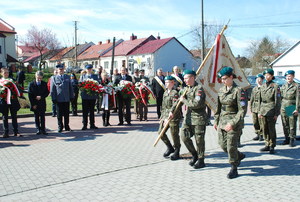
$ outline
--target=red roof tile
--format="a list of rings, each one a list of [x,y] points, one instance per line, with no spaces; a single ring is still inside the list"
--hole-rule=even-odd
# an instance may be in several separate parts
[[[14,27],[13,27],[4,21],[0,18],[0,32],[5,33],[9,33],[16,34],[15,30],[14,32]]]
[[[51,58],[50,57],[50,61],[54,61],[61,60],[64,55],[72,49],[75,47],[68,47],[66,48],[65,48],[60,51],[55,55]]]
[[[147,38],[145,38],[130,40],[124,41],[117,46],[116,45],[114,55],[117,56],[124,56],[126,55],[135,49],[139,46],[145,43],[150,40],[155,40],[155,36],[154,38],[152,35]],[[103,57],[107,57],[112,56],[112,50],[109,51],[109,52],[103,55]]]
[[[111,47],[112,47],[113,43],[107,43],[105,44],[101,44],[93,45],[86,50],[78,56],[78,60],[93,59],[95,59],[99,57],[103,52]]]
[[[147,42],[130,53],[130,55],[138,55],[142,54],[153,53],[155,52],[167,43],[175,37],[170,37],[172,38],[161,39],[151,40]]]

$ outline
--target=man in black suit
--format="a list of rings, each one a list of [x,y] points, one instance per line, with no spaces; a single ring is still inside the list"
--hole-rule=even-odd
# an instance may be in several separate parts
[[[128,125],[131,125],[131,111],[130,113],[131,105],[131,96],[126,96],[126,97],[120,92],[117,93],[118,104],[118,108],[119,124],[117,125],[122,125],[124,124],[123,115],[124,117],[123,110],[123,106],[125,103],[126,110],[126,114],[125,119]],[[122,79],[123,80],[124,80],[132,82],[132,77],[127,74],[127,71],[125,67],[122,67],[121,70],[121,74],[116,77],[114,84],[118,85]]]
[[[24,70],[23,72],[22,67],[19,67],[16,77],[16,82],[19,86],[24,87],[25,75]]]
[[[43,76],[43,72],[39,71],[37,71],[35,75],[36,79],[29,84],[28,91],[29,98],[31,106],[30,110],[34,112],[35,120],[35,122],[37,130],[36,134],[39,135],[41,134],[46,135],[45,122],[46,100],[46,98],[49,94],[48,88],[46,82],[42,81]]]
[[[185,85],[183,76],[180,72],[180,68],[178,66],[174,66],[173,69],[173,74],[170,76],[173,76],[175,79],[175,83],[174,88],[178,91],[183,87],[187,86]]]
[[[161,111],[163,96],[164,92],[166,89],[164,83],[164,78],[162,69],[160,68],[161,69],[157,69],[157,76],[154,77],[152,81],[152,89],[153,93],[156,98],[157,108],[157,113],[159,119],[161,115]]]

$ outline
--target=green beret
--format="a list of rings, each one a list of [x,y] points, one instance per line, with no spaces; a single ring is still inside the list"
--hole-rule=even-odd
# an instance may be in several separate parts
[[[233,73],[233,68],[225,66],[226,67],[224,67],[219,71],[218,76],[220,78],[226,75],[227,76],[235,75]]]
[[[263,72],[263,76],[264,75],[268,73],[274,76],[274,70],[272,69],[267,69]]]
[[[172,76],[167,76],[166,75],[165,80],[174,80],[176,79]]]
[[[196,75],[195,71],[191,70],[184,70],[183,75],[184,76],[188,74],[191,74],[195,76]]]
[[[257,74],[255,78],[260,78],[264,79],[264,75],[260,73],[258,74]]]
[[[295,71],[293,70],[289,70],[285,73],[285,77],[286,76],[290,74],[295,75]]]

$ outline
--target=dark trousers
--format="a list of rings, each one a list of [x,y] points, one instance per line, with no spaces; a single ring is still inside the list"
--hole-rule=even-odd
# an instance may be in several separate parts
[[[70,102],[58,102],[56,106],[57,108],[57,115],[58,125],[59,129],[63,129],[65,123],[65,129],[69,129],[70,128],[69,125],[69,112]],[[63,124],[62,117],[64,117],[64,124]]]
[[[10,111],[12,122],[13,130],[15,134],[18,133],[18,128],[17,115],[17,111],[11,106],[13,105],[5,105],[5,107],[3,109],[2,118],[3,122],[3,126],[4,134],[8,134],[9,130],[8,119],[8,115],[9,111]]]
[[[56,117],[57,113],[56,104],[54,103],[52,103],[52,115],[55,115]]]
[[[74,114],[72,115],[77,114],[77,105],[78,97],[78,93],[76,93],[73,100],[71,102],[72,114]]]
[[[95,117],[94,112],[96,101],[96,99],[90,99],[92,100],[86,99],[82,99],[82,103],[83,117],[83,122],[82,120],[83,126],[85,126],[86,127],[88,123],[88,114],[89,116],[90,121],[90,125],[91,127],[95,126]]]
[[[131,98],[127,98],[125,99],[121,97],[123,96],[119,95],[118,98],[118,109],[119,123],[122,123],[122,125],[124,121],[123,120],[124,115],[123,114],[123,107],[125,104],[126,110],[126,114],[125,119],[127,123],[131,123],[131,111],[130,113],[131,105]]]
[[[159,97],[156,97],[157,109],[157,113],[159,119],[161,115],[162,102],[163,98],[164,97],[157,96]]]
[[[147,120],[148,108],[148,106],[143,103],[138,103],[138,112],[140,121],[144,120],[142,119]]]
[[[36,129],[41,132],[45,132],[45,111],[34,111],[35,121]]]

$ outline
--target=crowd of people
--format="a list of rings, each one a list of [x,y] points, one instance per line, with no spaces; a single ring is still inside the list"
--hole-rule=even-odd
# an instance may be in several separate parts
[[[39,71],[35,72],[35,80],[28,85],[28,95],[30,102],[30,110],[34,112],[37,135],[47,135],[45,123],[46,97],[51,95],[53,116],[57,116],[58,132],[71,131],[69,124],[70,107],[73,116],[78,116],[77,103],[79,92],[82,100],[82,130],[93,129],[98,129],[95,122],[95,108],[98,114],[102,111],[103,126],[110,126],[110,112],[114,109],[118,110],[119,126],[125,123],[130,126],[132,121],[131,112],[131,102],[134,97],[134,111],[138,120],[147,121],[149,98],[151,94],[156,100],[156,110],[159,121],[159,134],[167,149],[163,156],[175,160],[180,159],[181,140],[193,157],[188,164],[197,169],[205,167],[205,132],[210,119],[205,100],[206,96],[203,86],[197,83],[195,71],[185,70],[182,75],[178,66],[174,66],[172,74],[164,77],[162,69],[158,69],[151,83],[143,70],[135,69],[133,77],[129,75],[126,67],[121,67],[120,74],[116,68],[111,76],[101,68],[95,75],[92,64],[88,64],[82,72],[78,80],[73,72],[69,75],[65,74],[64,65],[58,63],[53,75],[46,84],[43,80],[43,72]],[[294,80],[295,72],[290,70],[285,73],[287,83],[280,87],[274,82],[274,73],[273,69],[268,69],[256,76],[257,85],[252,91],[249,107],[252,114],[254,128],[257,135],[253,140],[265,140],[265,146],[260,150],[274,155],[276,144],[276,130],[275,126],[278,116],[281,115],[282,122],[285,139],[282,144],[294,147],[296,138],[296,123],[300,108],[299,97],[299,86]],[[248,99],[243,89],[234,82],[236,76],[232,67],[223,67],[217,74],[224,86],[219,89],[214,123],[214,127],[217,131],[220,147],[227,153],[231,169],[227,176],[230,180],[238,176],[237,168],[246,156],[238,150],[244,124],[244,119],[248,106]],[[11,114],[14,136],[21,136],[18,131],[17,112],[20,108],[18,100],[20,94],[13,80],[9,78],[9,70],[2,67],[1,72],[0,86],[7,88],[10,93],[1,96],[0,110],[2,114],[4,134],[4,138],[9,137],[8,118],[8,112]],[[166,135],[167,129],[170,129],[173,145]],[[183,106],[185,106],[186,112],[182,113]],[[195,146],[192,140],[193,135],[195,139]],[[180,123],[183,117],[181,128]]]

